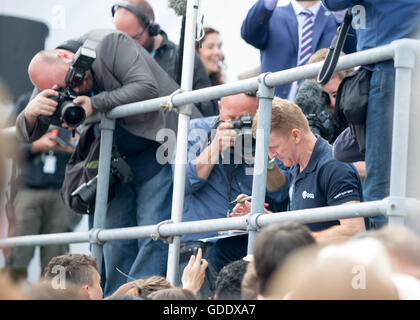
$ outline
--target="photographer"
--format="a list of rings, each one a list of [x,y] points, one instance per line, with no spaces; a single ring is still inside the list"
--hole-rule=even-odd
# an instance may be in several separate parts
[[[16,155],[12,155],[17,174],[13,174],[11,184],[16,191],[16,195],[12,194],[14,216],[16,220],[16,235],[22,236],[27,235],[69,232],[79,220],[75,213],[64,204],[60,196],[60,190],[64,177],[65,169],[77,137],[71,139],[70,132],[64,129],[53,129],[31,144],[17,143],[16,148]],[[16,247],[12,249],[8,264],[10,276],[16,281],[26,280],[28,266],[34,254],[35,247]],[[45,268],[52,257],[67,253],[69,249],[69,245],[62,245],[40,246],[40,263],[41,271]],[[16,103],[17,114],[26,106],[31,96],[30,92],[19,97]],[[15,122],[15,114],[11,118]]]
[[[156,140],[156,135],[159,130],[165,128],[176,130],[177,124],[177,113],[159,110],[128,117],[117,120],[114,134],[116,146],[131,168],[135,176],[131,182],[126,184],[115,184],[115,197],[109,202],[104,228],[120,228],[144,225],[151,225],[170,218],[172,193],[171,169],[169,164],[157,163],[156,152],[161,142]],[[113,30],[92,30],[78,40],[84,44],[96,42],[95,51],[96,57],[81,84],[72,89],[79,95],[73,102],[80,104],[86,112],[87,121],[93,122],[95,113],[108,111],[119,105],[170,95],[179,87],[159,66],[146,50],[124,33]],[[47,97],[55,92],[52,88],[56,86],[61,87],[67,85],[66,80],[74,55],[70,50],[56,49],[36,54],[30,65],[29,72],[31,80],[41,91],[28,105],[24,112],[19,115],[17,122],[17,130],[22,138],[28,141],[35,139],[47,129],[51,119],[40,118],[40,115],[52,115],[56,106],[56,101]],[[127,279],[116,271],[116,267],[132,277],[139,278],[155,275],[166,275],[167,247],[161,240],[140,239],[105,243],[104,248],[104,270],[100,270],[104,285],[105,297],[115,291]],[[202,115],[194,107],[192,118]],[[99,135],[99,129],[96,123],[94,132]]]
[[[343,79],[355,70],[352,68],[334,72],[330,80],[326,84],[322,86],[315,82],[316,79],[312,79],[303,81],[297,93],[295,102],[302,110],[307,117],[311,131],[327,140],[330,144],[334,144],[333,150],[337,160],[343,161],[341,155],[346,151],[336,147],[337,138],[343,136],[341,133],[349,127],[341,109],[336,108],[336,97],[338,89]],[[350,160],[344,162],[352,162],[355,166],[361,178],[364,179],[365,173],[365,165],[364,158],[358,158],[353,156]],[[307,64],[316,63],[325,60],[328,54],[328,49],[324,48],[317,51],[311,56]],[[344,56],[344,52],[341,52],[340,56]],[[357,154],[359,152],[351,152]]]
[[[250,193],[252,189],[253,170],[254,166],[252,159],[246,157],[248,144],[245,137],[243,144],[245,148],[233,148],[242,134],[250,130],[252,139],[251,123],[248,116],[254,116],[258,107],[258,100],[254,95],[239,94],[231,96],[223,97],[219,104],[220,116],[203,118],[191,121],[188,139],[188,145],[184,207],[183,214],[183,221],[193,221],[209,219],[225,218],[229,215],[234,206],[231,202],[241,193]],[[182,236],[181,241],[183,245],[180,251],[187,254],[196,248],[206,246],[200,239],[217,236],[217,231],[212,233],[190,234]],[[225,265],[236,258],[228,260],[221,256],[211,253],[213,247],[203,249],[203,256],[210,254],[212,258],[209,264],[206,280],[212,282],[209,278],[211,271],[217,272]],[[247,245],[247,236],[239,236],[238,243],[230,247],[238,259],[246,255]],[[284,200],[288,195],[270,194],[270,203],[284,204]],[[188,257],[183,257],[181,253],[181,264],[188,262]],[[237,154],[242,151],[245,158]],[[233,129],[234,125],[243,129]]]

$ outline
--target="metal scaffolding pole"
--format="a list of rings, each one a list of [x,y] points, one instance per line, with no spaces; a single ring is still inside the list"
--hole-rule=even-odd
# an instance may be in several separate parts
[[[259,100],[257,129],[256,138],[256,143],[254,171],[252,190],[251,215],[250,221],[253,221],[253,215],[264,212],[264,206],[266,189],[268,150],[271,122],[272,104],[272,100],[274,96],[274,87],[267,87],[265,80],[269,73],[260,75],[259,80],[259,87],[257,96]],[[250,224],[249,228],[248,245],[248,254],[252,254],[254,241],[257,234],[257,229],[255,225]]]
[[[104,229],[107,209],[111,159],[113,137],[115,126],[115,120],[108,119],[105,114],[101,114],[101,122],[100,125],[101,135],[99,161],[97,185],[93,229],[91,233],[92,255],[96,260],[98,265],[98,270],[101,271],[102,269],[103,251],[102,244],[97,237],[98,231]]]
[[[175,223],[182,221],[186,171],[188,138],[189,124],[192,108],[192,104],[187,104],[179,108],[179,113],[177,139],[173,189],[171,220]],[[187,5],[185,31],[185,41],[183,51],[182,76],[181,81],[181,91],[191,91],[192,87],[194,70],[196,27],[199,5],[199,0],[188,0]],[[180,244],[180,237],[177,235],[169,246],[167,268],[167,280],[176,286],[178,272]]]
[[[395,197],[403,197],[407,196],[408,159],[410,134],[410,127],[412,72],[415,66],[416,58],[416,52],[414,51],[413,42],[409,40],[399,41],[394,43],[395,47],[395,55],[394,59],[395,73],[395,89],[392,142],[392,150],[390,186],[390,196]],[[400,210],[394,211],[389,216],[389,224],[404,224],[404,213]]]

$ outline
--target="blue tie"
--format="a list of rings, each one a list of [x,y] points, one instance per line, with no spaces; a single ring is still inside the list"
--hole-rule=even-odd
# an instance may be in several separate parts
[[[313,28],[314,24],[314,17],[313,13],[309,10],[305,9],[302,13],[305,17],[302,27],[302,31],[299,56],[298,63],[298,67],[306,64],[313,52],[312,47]]]

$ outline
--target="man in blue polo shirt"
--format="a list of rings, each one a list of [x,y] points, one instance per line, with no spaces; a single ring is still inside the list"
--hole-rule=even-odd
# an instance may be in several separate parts
[[[274,191],[289,187],[290,210],[296,210],[355,203],[362,201],[362,188],[360,178],[355,168],[352,164],[340,162],[333,158],[332,147],[324,140],[311,132],[306,118],[298,106],[286,100],[275,97],[273,103],[269,150],[270,158],[277,157],[286,166],[291,168],[287,171],[280,170],[277,166],[272,170],[267,171],[267,190]],[[357,233],[365,231],[365,226],[363,218],[352,218],[328,222],[311,223],[307,225],[317,241],[322,242],[344,237],[351,237]],[[246,202],[237,206],[233,209],[237,215],[243,215],[250,212],[250,203]]]

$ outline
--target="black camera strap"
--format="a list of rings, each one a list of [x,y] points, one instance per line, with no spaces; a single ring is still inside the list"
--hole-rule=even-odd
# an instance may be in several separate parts
[[[317,82],[322,85],[324,85],[328,83],[335,70],[339,57],[344,45],[352,19],[352,14],[348,9],[341,25],[339,26],[335,35],[330,45],[328,54],[320,71],[317,78]]]

